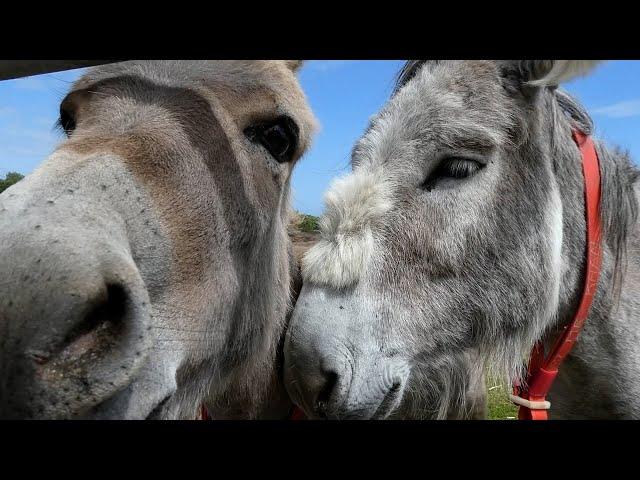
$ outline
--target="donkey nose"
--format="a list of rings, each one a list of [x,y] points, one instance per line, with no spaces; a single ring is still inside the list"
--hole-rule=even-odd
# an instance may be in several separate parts
[[[65,418],[81,416],[92,411],[130,383],[145,361],[151,344],[149,297],[139,272],[131,257],[120,248],[106,245],[102,247],[88,245],[71,253],[62,242],[54,244],[46,251],[36,251],[29,245],[13,249],[13,253],[26,260],[3,270],[13,281],[0,286],[0,329],[4,337],[0,366],[0,381],[5,385],[0,390],[0,418]]]
[[[366,337],[358,338],[361,333],[360,329],[348,328],[351,320],[349,316],[361,315],[358,305],[340,293],[313,287],[308,284],[303,286],[288,327],[284,348],[284,381],[290,396],[309,416],[317,418],[340,419],[358,418],[367,419],[387,418],[394,413],[402,401],[410,370],[410,362],[400,353],[386,351],[374,341]]]
[[[332,356],[323,358],[316,363],[312,362],[306,362],[300,358],[290,364],[285,372],[285,380],[292,396],[310,416],[325,419],[334,418],[344,399],[345,394],[348,390],[350,381],[350,373],[347,368],[349,363],[347,359]]]

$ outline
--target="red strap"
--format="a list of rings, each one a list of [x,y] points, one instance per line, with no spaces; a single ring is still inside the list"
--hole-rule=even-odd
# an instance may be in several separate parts
[[[582,297],[577,311],[571,323],[565,326],[562,333],[555,343],[550,352],[549,356],[545,361],[543,347],[539,343],[533,349],[529,366],[526,386],[522,387],[518,385],[514,386],[514,395],[531,402],[545,402],[547,395],[558,372],[559,367],[572,348],[588,315],[596,290],[601,264],[601,223],[599,207],[601,192],[599,160],[592,139],[580,131],[573,130],[573,138],[581,151],[585,191],[585,211],[587,226],[586,261],[586,270],[584,287]],[[548,412],[544,409],[535,409],[520,405],[519,414],[519,419],[546,420]]]
[[[305,414],[304,413],[299,407],[295,406],[294,406],[293,410],[289,418],[289,420],[305,420],[307,419]]]
[[[200,408],[198,420],[211,420],[211,418],[205,405],[203,403]]]

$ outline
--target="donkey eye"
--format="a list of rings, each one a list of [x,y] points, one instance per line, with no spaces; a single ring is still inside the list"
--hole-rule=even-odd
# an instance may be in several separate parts
[[[71,108],[67,108],[69,107],[63,103],[60,108],[60,115],[58,120],[58,124],[63,130],[68,137],[74,130],[76,126],[76,122],[74,113]]]
[[[428,190],[431,190],[437,182],[448,179],[455,180],[460,180],[472,176],[484,167],[484,164],[474,160],[466,158],[455,157],[451,157],[443,160],[430,175],[428,179],[424,182],[423,187]]]
[[[252,142],[261,144],[273,157],[277,162],[282,163],[291,161],[296,150],[298,139],[298,128],[291,118],[284,116],[272,122],[264,123],[253,125],[245,129],[245,134]]]

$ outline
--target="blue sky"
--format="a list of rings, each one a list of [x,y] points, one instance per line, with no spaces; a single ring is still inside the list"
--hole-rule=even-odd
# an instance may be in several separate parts
[[[324,60],[307,62],[300,73],[300,80],[321,126],[312,148],[297,166],[293,176],[294,208],[307,213],[318,214],[322,212],[322,196],[332,178],[348,173],[351,148],[368,123],[368,118],[379,110],[391,94],[394,77],[403,61]],[[58,106],[70,84],[81,74],[82,70],[71,71],[0,82],[0,178],[10,170],[28,174],[50,153],[63,136],[53,128],[58,114]],[[640,61],[611,61],[602,65],[590,76],[565,85],[566,89],[582,101],[594,118],[597,136],[629,150],[637,164],[640,158]]]

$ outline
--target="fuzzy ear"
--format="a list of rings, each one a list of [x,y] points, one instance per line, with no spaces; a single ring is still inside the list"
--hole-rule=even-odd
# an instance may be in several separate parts
[[[518,70],[522,80],[527,86],[538,87],[556,87],[563,83],[587,74],[591,72],[601,61],[599,60],[521,60],[517,62]]]
[[[303,60],[284,60],[284,61],[288,68],[290,68],[293,72],[297,72],[300,69],[304,62]]]

